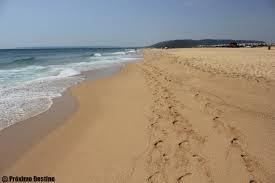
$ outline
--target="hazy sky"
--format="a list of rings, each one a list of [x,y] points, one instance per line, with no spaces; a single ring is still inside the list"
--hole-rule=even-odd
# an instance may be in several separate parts
[[[197,39],[208,38],[231,39],[247,39],[262,40],[270,42],[275,42],[275,0],[0,0],[0,48],[44,46],[100,46],[104,45],[109,46],[142,46],[151,44],[160,41],[174,39]]]

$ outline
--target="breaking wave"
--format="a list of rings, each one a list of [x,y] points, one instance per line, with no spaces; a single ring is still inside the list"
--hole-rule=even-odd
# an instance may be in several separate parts
[[[121,66],[123,63],[140,58],[133,50],[111,49],[47,49],[43,50],[17,50],[1,51],[0,58],[0,130],[5,128],[15,123],[29,118],[39,114],[47,110],[51,107],[54,98],[61,96],[66,89],[84,80],[85,77],[81,74],[82,72],[97,69],[116,66]]]

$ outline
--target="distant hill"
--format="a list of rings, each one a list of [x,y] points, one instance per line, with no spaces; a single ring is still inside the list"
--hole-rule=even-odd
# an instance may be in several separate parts
[[[235,42],[239,44],[246,44],[250,43],[257,44],[266,44],[266,43],[262,41],[250,40],[235,40],[227,39],[223,40],[213,39],[193,40],[189,39],[191,40],[185,39],[187,40],[173,40],[160,42],[148,47],[155,48],[165,48],[163,47],[172,48],[187,48],[203,46],[207,46],[222,45],[227,45],[233,42]]]

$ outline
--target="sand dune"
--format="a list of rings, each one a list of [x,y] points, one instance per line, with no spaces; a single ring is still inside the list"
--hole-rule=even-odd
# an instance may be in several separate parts
[[[94,81],[88,81],[73,88],[72,92],[79,104],[77,112],[61,127],[51,132],[9,169],[3,173],[8,174],[24,175],[43,174],[56,176],[57,182],[148,182],[153,183],[188,182],[192,183],[205,182],[243,183],[268,182],[275,182],[275,112],[274,95],[275,91],[274,74],[274,68],[275,52],[264,49],[196,49],[144,50],[144,60],[140,62],[129,64],[118,74],[111,77]]]

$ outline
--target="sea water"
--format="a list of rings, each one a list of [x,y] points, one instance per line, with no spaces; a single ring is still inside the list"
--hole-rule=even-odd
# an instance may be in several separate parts
[[[108,48],[59,48],[57,49],[6,49],[0,50],[0,130],[1,130],[15,123],[37,115],[49,109],[53,103],[53,99],[62,95],[62,94],[67,88],[84,80],[86,78],[81,73],[92,70],[120,65],[128,61],[139,59],[140,57],[136,49]]]

